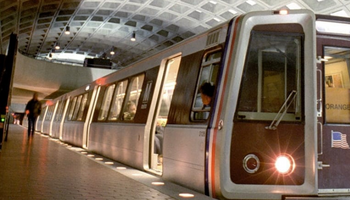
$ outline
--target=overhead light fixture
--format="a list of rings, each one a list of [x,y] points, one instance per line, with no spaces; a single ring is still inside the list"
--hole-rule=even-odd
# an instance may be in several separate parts
[[[66,26],[65,34],[68,35],[70,34],[70,27],[68,26]]]
[[[58,50],[60,49],[59,42],[56,42],[55,49]]]
[[[132,35],[131,41],[136,41],[136,35],[135,30]]]
[[[115,47],[112,47],[112,50],[110,52],[111,55],[115,55]]]

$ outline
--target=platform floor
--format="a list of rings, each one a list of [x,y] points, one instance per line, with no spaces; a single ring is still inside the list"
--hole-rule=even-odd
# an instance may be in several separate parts
[[[178,195],[181,193],[192,194],[195,196],[187,199],[206,200],[213,199],[204,195],[172,183],[164,181],[159,177],[137,170],[131,168],[107,159],[98,155],[91,154],[80,148],[73,147],[39,133],[28,139],[27,133],[27,129],[18,125],[10,125],[7,140],[2,142],[2,149],[0,153],[0,200],[30,199],[47,200],[57,199],[64,200],[76,199],[80,200],[84,199],[123,200],[159,200],[184,199]],[[164,183],[158,187],[155,183]]]

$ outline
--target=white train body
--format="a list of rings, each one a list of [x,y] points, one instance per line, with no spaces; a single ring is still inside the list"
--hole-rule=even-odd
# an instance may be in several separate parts
[[[156,174],[166,179],[193,189],[218,199],[295,199],[300,196],[310,199],[326,196],[350,195],[350,170],[345,170],[350,156],[346,139],[349,130],[350,114],[343,112],[350,106],[339,99],[349,99],[350,79],[345,67],[331,67],[336,63],[345,61],[334,61],[331,66],[324,62],[318,62],[328,53],[348,60],[343,54],[346,50],[338,51],[341,46],[329,47],[336,41],[344,45],[343,49],[350,48],[349,35],[316,31],[316,17],[311,11],[299,10],[283,15],[275,11],[254,12],[240,16],[209,31],[184,41],[147,58],[51,101],[38,120],[37,130],[68,143],[79,146],[130,166]],[[199,88],[203,82],[208,82],[214,86],[214,93],[208,106],[203,105]],[[329,18],[327,22],[347,23]]]

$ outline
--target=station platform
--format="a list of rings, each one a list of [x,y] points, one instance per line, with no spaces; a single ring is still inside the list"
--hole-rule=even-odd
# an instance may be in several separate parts
[[[0,200],[15,199],[51,199],[75,199],[80,200],[84,199],[125,200],[160,200],[181,199],[212,200],[212,198],[170,182],[164,181],[160,177],[138,170],[129,167],[95,154],[90,153],[83,149],[74,147],[40,133],[36,132],[33,137],[28,137],[26,128],[19,125],[10,124],[7,140],[2,142],[2,149],[0,153]]]

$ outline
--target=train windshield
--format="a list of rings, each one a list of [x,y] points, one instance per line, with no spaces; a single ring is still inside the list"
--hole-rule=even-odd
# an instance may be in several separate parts
[[[239,99],[238,110],[236,117],[240,120],[274,120],[277,115],[279,119],[286,121],[301,121],[301,105],[300,101],[301,97],[301,71],[302,61],[301,57],[302,53],[302,34],[298,33],[291,33],[287,34],[267,32],[257,31],[252,31],[250,41],[249,47],[243,73]]]

